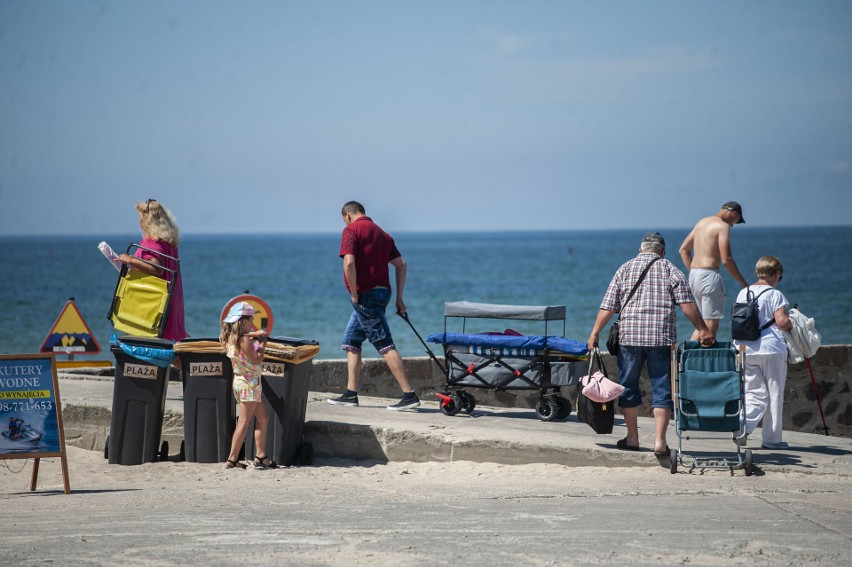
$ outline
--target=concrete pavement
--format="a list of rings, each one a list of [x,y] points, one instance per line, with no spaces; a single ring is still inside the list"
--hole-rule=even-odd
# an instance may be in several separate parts
[[[0,542],[0,563],[25,567],[32,565],[165,567],[195,565],[369,566],[373,567],[465,565],[495,567],[577,565],[680,565],[796,567],[848,565],[852,547],[852,482],[849,471],[852,448],[849,439],[790,433],[788,451],[755,450],[756,473],[747,479],[742,472],[702,471],[672,475],[660,467],[650,451],[624,452],[613,449],[624,428],[617,424],[614,435],[598,436],[572,416],[562,422],[541,423],[530,410],[478,408],[472,416],[445,417],[433,401],[417,411],[397,413],[384,409],[389,400],[362,397],[362,407],[347,408],[326,404],[327,394],[312,394],[308,406],[305,438],[314,444],[317,457],[313,466],[262,471],[226,469],[221,463],[186,463],[173,458],[183,432],[181,384],[170,384],[164,429],[173,451],[170,461],[131,466],[108,465],[101,452],[109,426],[112,386],[112,379],[59,379],[68,444],[72,494],[63,495],[57,459],[43,460],[36,492],[28,492],[29,469],[25,461],[0,461],[0,491],[5,529]],[[650,446],[651,421],[640,421],[643,446]]]
[[[625,431],[619,416],[612,435],[597,435],[585,424],[578,422],[574,413],[565,420],[549,422],[538,420],[531,409],[516,409],[477,407],[471,415],[446,416],[440,411],[437,398],[426,400],[418,410],[393,412],[384,407],[395,400],[361,397],[360,407],[335,406],[325,402],[332,394],[310,393],[306,411],[305,440],[312,444],[317,457],[384,462],[390,461],[437,462],[464,461],[509,464],[549,463],[571,466],[641,466],[660,467],[653,453],[653,419],[640,417],[640,434],[643,450],[636,452],[616,450],[615,444]],[[60,384],[67,443],[87,449],[102,450],[108,433],[113,391],[113,377],[85,377],[61,375]],[[785,431],[790,450],[769,450],[759,448],[759,429],[752,437],[750,445],[757,469],[768,471],[792,471],[822,474],[852,475],[852,439]],[[180,382],[169,382],[162,438],[169,442],[172,452],[176,452],[183,437],[183,411],[182,388]],[[735,448],[730,440],[689,439],[682,442],[683,453],[701,456],[718,453],[732,454]],[[677,448],[677,439],[670,428],[669,445]]]

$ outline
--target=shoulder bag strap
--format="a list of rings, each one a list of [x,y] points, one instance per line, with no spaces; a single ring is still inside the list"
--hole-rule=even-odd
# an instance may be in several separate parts
[[[650,261],[646,266],[640,276],[624,303],[622,304],[621,309],[619,313],[619,319],[621,312],[623,312],[627,304],[633,296],[642,282],[646,276],[650,268],[653,263],[661,258],[658,256]]]

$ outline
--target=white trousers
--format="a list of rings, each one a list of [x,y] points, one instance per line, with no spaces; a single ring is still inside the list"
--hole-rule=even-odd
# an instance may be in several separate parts
[[[787,358],[786,353],[774,353],[772,354],[747,354],[745,364],[745,416],[747,433],[751,434],[762,421],[762,443],[782,443],[782,418],[785,386],[787,371]]]

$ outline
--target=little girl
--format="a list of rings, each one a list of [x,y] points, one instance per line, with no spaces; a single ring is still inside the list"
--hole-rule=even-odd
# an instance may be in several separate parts
[[[278,468],[276,463],[260,453],[265,450],[269,414],[262,399],[261,377],[266,338],[266,331],[252,331],[252,320],[255,314],[254,308],[248,302],[239,302],[232,307],[222,323],[220,341],[232,363],[233,371],[233,391],[239,406],[239,414],[226,467],[245,469],[247,465],[238,461],[239,451],[243,444],[248,427],[253,417],[257,418],[257,426],[254,432],[256,456],[253,463],[256,468]]]

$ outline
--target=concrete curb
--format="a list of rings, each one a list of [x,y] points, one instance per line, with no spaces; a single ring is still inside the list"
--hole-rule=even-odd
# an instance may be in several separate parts
[[[478,406],[473,415],[445,416],[436,402],[425,401],[416,411],[392,412],[384,408],[394,400],[361,396],[361,406],[356,408],[331,405],[325,401],[333,394],[309,392],[303,441],[312,443],[316,458],[382,462],[444,462],[463,461],[512,465],[546,463],[575,467],[660,467],[660,463],[651,450],[653,422],[650,418],[640,418],[640,442],[645,449],[637,452],[615,450],[615,441],[624,434],[620,418],[616,416],[616,426],[612,435],[597,435],[572,415],[563,421],[543,422],[536,419],[533,410]],[[63,419],[67,444],[102,453],[110,430],[113,387],[112,377],[62,378],[61,383]],[[755,449],[755,465],[759,470],[852,476],[852,440],[797,432],[784,432],[792,448],[786,452]],[[170,381],[163,418],[162,441],[169,442],[169,452],[175,459],[184,436],[182,383]],[[728,440],[716,442],[710,449],[730,452],[732,443]],[[669,445],[676,448],[677,440],[670,428]],[[693,452],[698,446],[692,444],[683,446]]]

